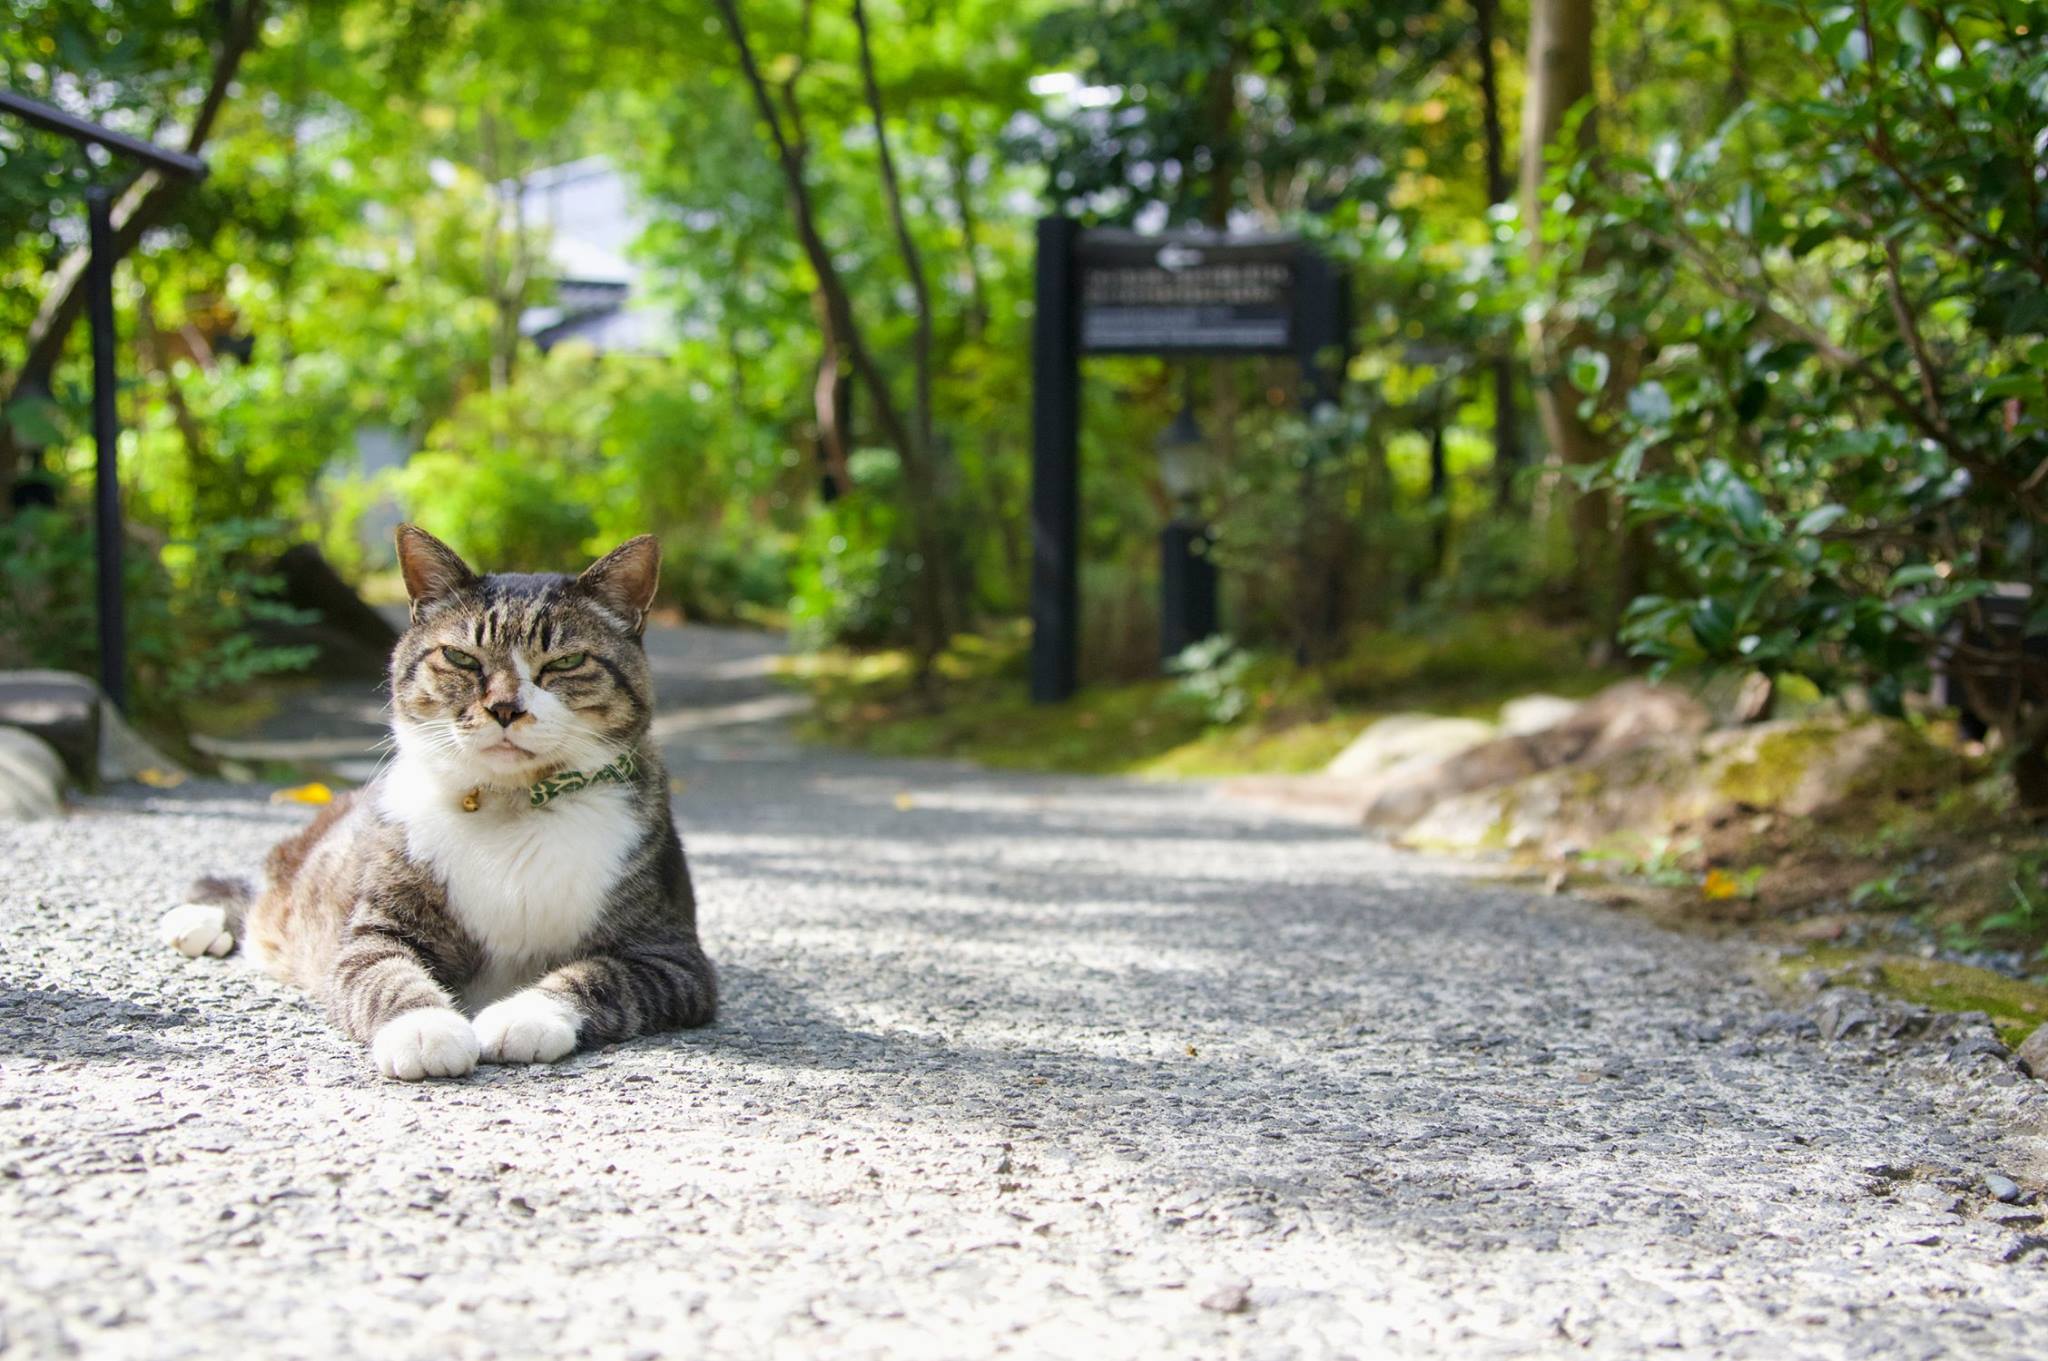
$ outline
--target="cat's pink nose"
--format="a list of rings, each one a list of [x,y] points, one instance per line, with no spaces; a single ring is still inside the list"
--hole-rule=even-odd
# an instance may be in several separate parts
[[[525,715],[525,709],[513,701],[504,701],[486,705],[487,711],[493,715],[502,727],[509,727],[516,720]]]

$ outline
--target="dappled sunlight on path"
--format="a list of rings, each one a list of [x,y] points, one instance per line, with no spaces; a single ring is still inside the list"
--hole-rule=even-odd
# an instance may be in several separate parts
[[[735,721],[672,720],[676,799],[727,1001],[716,1027],[424,1089],[383,1085],[313,1011],[234,960],[186,965],[155,950],[148,927],[176,872],[248,864],[294,815],[228,786],[101,800],[60,826],[5,831],[7,931],[37,945],[0,961],[1,1088],[11,1135],[0,1213],[36,1231],[0,1253],[0,1291],[42,1303],[9,1326],[32,1350],[196,1357],[234,1346],[282,1355],[308,1336],[376,1355],[626,1354],[916,1356],[977,1354],[1630,1355],[1673,1343],[1735,1357],[1953,1353],[2021,1358],[2048,1348],[2048,1269],[1961,1179],[1989,1167],[2035,1176],[2032,1095],[1792,1037],[1741,982],[1739,956],[1573,902],[1478,885],[1354,835],[1223,801],[1206,788],[1007,775],[798,749],[771,719],[773,639],[683,631],[656,642],[665,700]]]

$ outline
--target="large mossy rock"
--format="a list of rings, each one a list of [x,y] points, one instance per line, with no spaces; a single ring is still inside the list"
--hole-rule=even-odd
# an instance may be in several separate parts
[[[58,755],[73,781],[90,790],[98,781],[104,702],[98,684],[83,675],[58,670],[0,670],[0,724],[32,734]]]
[[[1646,838],[1710,829],[1738,817],[1764,814],[1824,819],[1866,804],[1918,797],[1959,782],[1964,762],[1899,721],[1867,717],[1787,720],[1708,734],[1662,736],[1497,786],[1469,791],[1438,801],[1409,824],[1399,839],[1413,846],[1444,850],[1506,850],[1559,856]]]
[[[1370,825],[1391,829],[1405,827],[1449,799],[1507,784],[1572,763],[1602,761],[1650,745],[1677,739],[1691,740],[1706,730],[1710,717],[1704,706],[1680,689],[1627,680],[1572,708],[1562,721],[1532,732],[1512,733],[1472,746],[1426,768],[1408,766],[1397,772],[1399,778],[1385,778],[1365,804],[1364,820]]]
[[[1419,769],[1424,764],[1436,764],[1496,736],[1495,726],[1481,720],[1414,713],[1392,715],[1370,724],[1327,765],[1325,774],[1340,779],[1372,780],[1407,767]]]
[[[1498,718],[1500,732],[1505,735],[1525,735],[1545,730],[1567,722],[1580,710],[1583,702],[1545,693],[1531,693],[1511,700],[1502,705]]]
[[[53,816],[60,812],[65,772],[64,761],[53,747],[39,737],[18,727],[0,726],[0,819],[34,819]]]
[[[49,670],[0,671],[0,724],[30,732],[58,753],[73,785],[90,791],[102,783],[131,780],[151,769],[168,774],[183,774],[179,766],[136,732],[106,698],[96,681],[77,673]]]

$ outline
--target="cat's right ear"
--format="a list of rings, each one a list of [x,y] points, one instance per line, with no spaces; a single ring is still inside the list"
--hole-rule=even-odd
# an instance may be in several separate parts
[[[454,550],[432,535],[412,524],[401,524],[396,531],[397,555],[415,620],[423,608],[438,599],[476,583],[479,578]]]

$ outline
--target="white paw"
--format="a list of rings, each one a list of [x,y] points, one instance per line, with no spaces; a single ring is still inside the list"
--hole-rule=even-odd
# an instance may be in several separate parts
[[[198,903],[188,903],[167,912],[159,919],[158,930],[159,941],[189,958],[197,958],[203,955],[224,956],[233,948],[234,938],[226,929],[226,912],[218,906]]]
[[[553,1063],[575,1050],[579,1017],[572,1006],[564,1000],[537,989],[529,989],[486,1008],[476,1017],[475,1027],[486,1063]]]
[[[423,1008],[401,1014],[378,1029],[370,1045],[377,1070],[386,1077],[410,1082],[428,1077],[459,1077],[474,1071],[479,1055],[478,1037],[467,1018],[450,1008]]]

